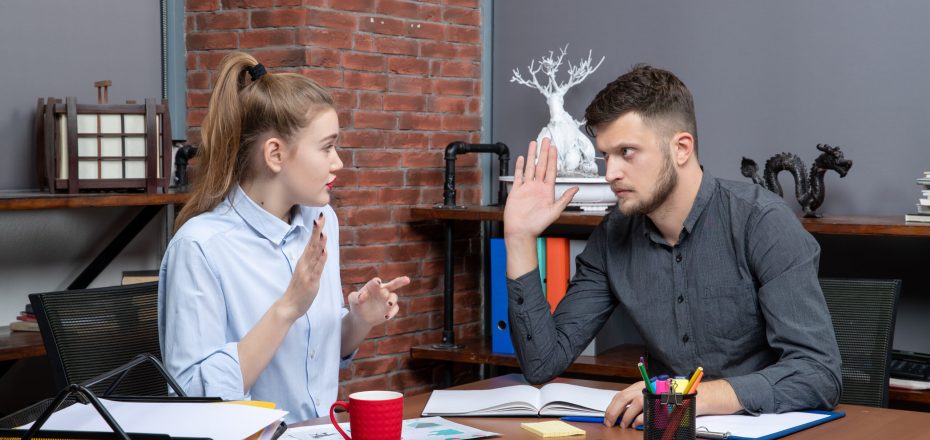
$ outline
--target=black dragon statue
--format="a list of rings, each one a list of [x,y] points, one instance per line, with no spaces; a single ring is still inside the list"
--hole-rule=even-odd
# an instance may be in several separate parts
[[[822,216],[814,211],[822,205],[825,193],[824,188],[824,176],[827,170],[835,170],[841,178],[846,176],[854,162],[845,158],[839,147],[835,147],[825,144],[818,144],[816,148],[822,152],[815,160],[810,170],[809,175],[805,173],[803,161],[796,154],[783,152],[775,155],[766,161],[763,178],[759,177],[757,163],[751,159],[743,157],[740,170],[743,176],[783,197],[783,192],[776,175],[782,171],[789,171],[794,176],[796,197],[804,212],[805,217],[816,218]]]

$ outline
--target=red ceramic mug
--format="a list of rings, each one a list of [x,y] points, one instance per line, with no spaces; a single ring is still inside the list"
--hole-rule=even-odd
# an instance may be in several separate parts
[[[341,428],[335,418],[335,407],[340,406],[344,407],[349,414],[350,420],[350,432],[356,439],[371,440],[401,440],[403,408],[403,395],[397,392],[387,391],[365,391],[351,394],[348,402],[338,401],[333,404],[330,409],[330,420],[346,440],[352,440]]]

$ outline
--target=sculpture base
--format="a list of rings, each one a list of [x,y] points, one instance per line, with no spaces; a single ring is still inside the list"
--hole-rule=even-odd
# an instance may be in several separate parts
[[[568,206],[580,209],[583,211],[601,212],[606,210],[617,203],[617,199],[610,186],[603,177],[580,178],[572,177],[557,177],[555,187],[555,199],[560,198],[565,191],[572,187],[579,186],[579,191],[575,195]],[[508,183],[508,193],[512,188],[513,180],[513,176],[501,176],[500,181]]]

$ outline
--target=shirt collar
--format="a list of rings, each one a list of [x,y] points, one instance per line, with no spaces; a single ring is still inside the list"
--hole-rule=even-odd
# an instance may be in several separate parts
[[[290,225],[272,214],[256,203],[245,193],[237,182],[227,197],[228,202],[244,221],[259,234],[271,242],[279,245],[283,244],[284,239],[295,229],[304,224],[301,210],[292,208],[292,216]]]
[[[710,175],[704,170],[699,188],[691,209],[683,224],[683,231],[690,235],[695,225],[707,207],[718,185],[717,179]],[[642,214],[643,222],[643,234],[656,243],[665,243],[664,239],[654,224],[648,216]]]
[[[690,212],[683,225],[684,230],[691,234],[695,224],[701,216],[708,205],[718,185],[717,179],[710,175],[704,170],[699,189]]]

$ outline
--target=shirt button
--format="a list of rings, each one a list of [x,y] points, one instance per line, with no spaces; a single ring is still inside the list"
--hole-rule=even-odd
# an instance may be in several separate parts
[[[686,334],[682,337],[682,341],[685,343],[687,343],[689,340],[689,336]]]
[[[524,303],[524,299],[522,297],[518,297],[516,301],[518,305],[522,305]]]
[[[680,305],[684,300],[683,296],[679,295],[677,299],[677,301]]]
[[[677,262],[681,262],[682,260],[683,259],[681,254],[677,254],[675,258],[676,263]]]

